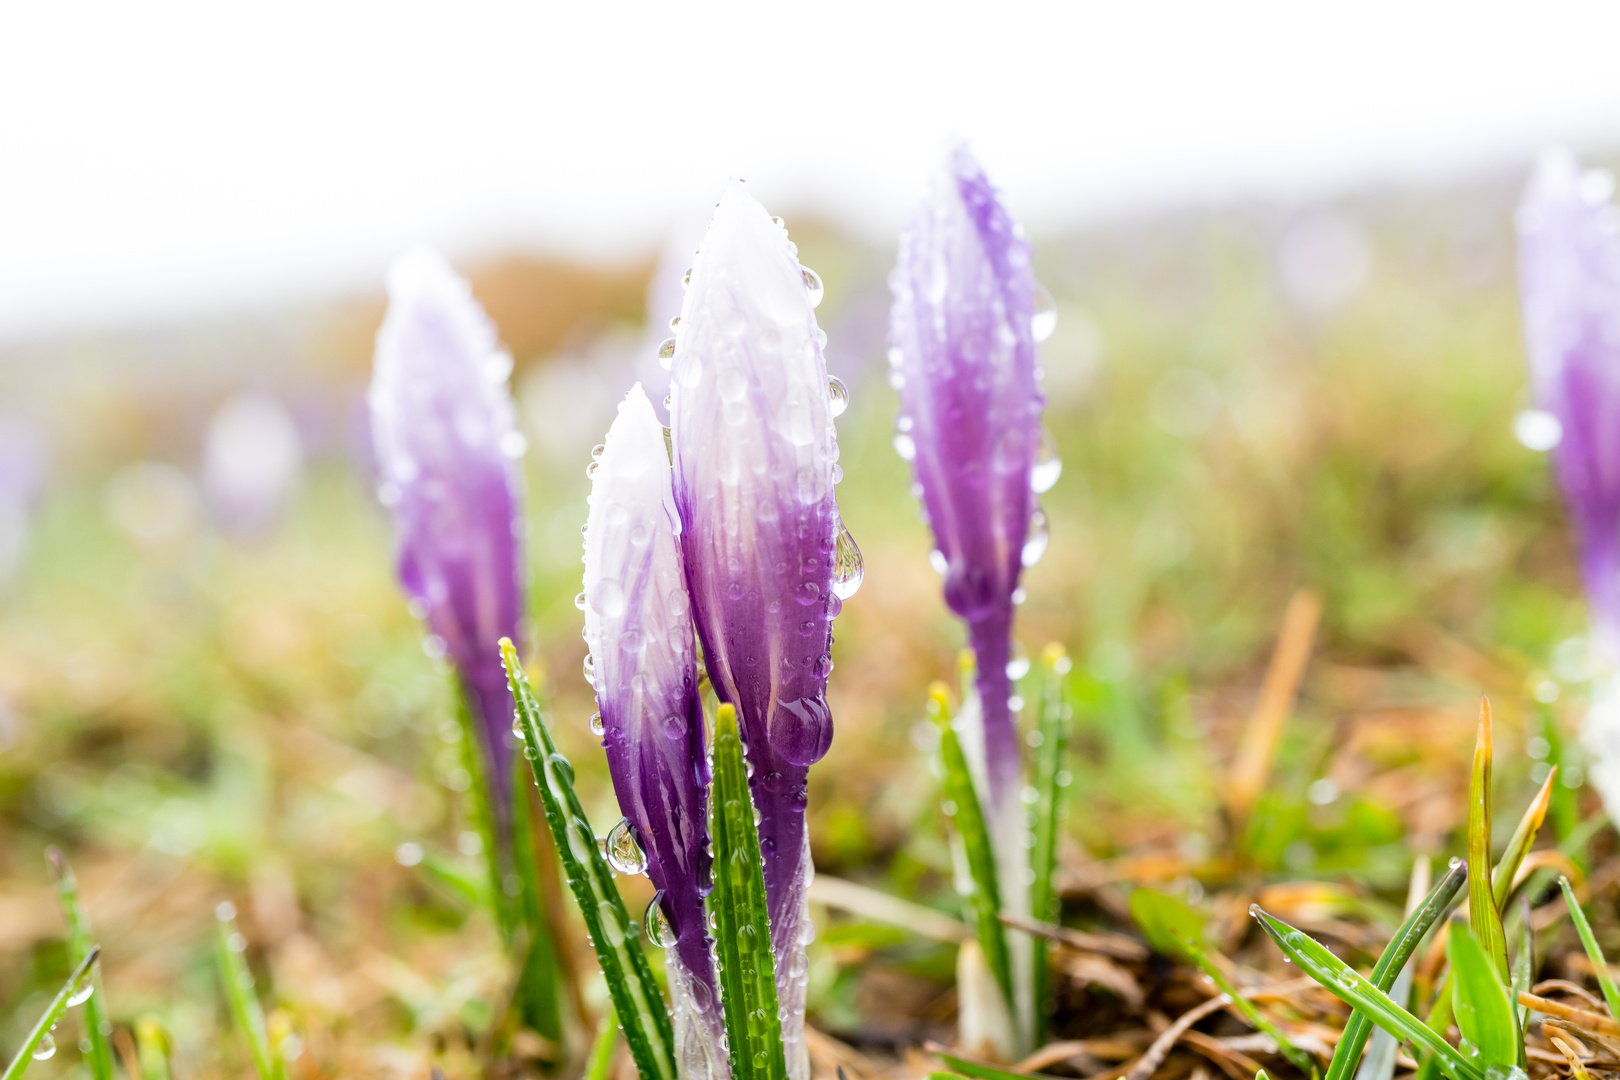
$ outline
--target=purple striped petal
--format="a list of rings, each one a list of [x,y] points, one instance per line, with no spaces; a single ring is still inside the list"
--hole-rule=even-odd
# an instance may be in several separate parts
[[[1583,170],[1567,152],[1557,151],[1544,155],[1523,198],[1517,215],[1521,308],[1534,388],[1540,407],[1557,417],[1563,433],[1553,452],[1555,469],[1572,516],[1579,544],[1584,578],[1599,644],[1611,663],[1620,660],[1620,219],[1610,199],[1613,183],[1606,174]]]
[[[1040,443],[1043,400],[1037,381],[1032,321],[1036,300],[1029,245],[970,153],[959,147],[933,182],[901,238],[898,264],[892,275],[891,362],[901,401],[895,447],[909,461],[943,565],[945,600],[966,623],[975,655],[992,805],[998,813],[1009,807],[1020,786],[1020,744],[1008,700],[1013,599],[1029,544],[1031,561],[1040,554],[1029,524],[1037,508],[1031,490],[1031,472]]]
[[[825,696],[832,622],[840,607],[833,573],[841,526],[834,490],[837,451],[822,334],[813,315],[821,284],[802,268],[785,231],[737,181],[728,186],[693,265],[678,327],[672,366],[672,433],[675,456],[675,491],[694,615],[712,684],[719,699],[737,707],[752,774],[783,1012],[803,1014],[802,973],[795,964],[809,863],[804,817],[807,767],[826,753],[833,731]]]
[[[522,437],[513,428],[513,409],[507,385],[512,359],[497,347],[496,332],[466,285],[435,252],[415,251],[399,259],[389,271],[389,309],[377,337],[373,378],[368,397],[381,480],[379,496],[394,518],[398,575],[415,613],[427,620],[434,652],[441,648],[453,662],[484,735],[483,748],[499,813],[505,812],[510,783],[512,703],[496,643],[503,637],[517,638],[521,607],[520,476],[514,460],[523,451]]]
[[[638,382],[622,401],[593,471],[584,560],[585,637],[593,659],[593,679],[603,726],[603,742],[618,803],[646,856],[648,877],[662,893],[664,913],[675,936],[674,950],[689,977],[703,985],[687,991],[693,999],[716,1000],[702,897],[710,890],[706,795],[707,768],[703,714],[699,696],[695,642],[664,430]],[[711,1007],[702,1013],[717,1038],[719,1010]]]

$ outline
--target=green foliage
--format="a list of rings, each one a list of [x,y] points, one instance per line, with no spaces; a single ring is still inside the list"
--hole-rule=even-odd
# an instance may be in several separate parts
[[[987,825],[952,719],[944,687],[936,683],[930,690],[928,709],[929,717],[939,729],[945,806],[963,846],[971,883],[969,904],[986,961],[1010,1007],[1014,999],[1010,962],[1004,927],[999,918],[1001,903],[994,856]]]
[[[1377,960],[1369,982],[1387,994],[1394,986],[1402,969],[1430,928],[1449,911],[1467,879],[1467,863],[1453,859],[1446,873],[1397,930]],[[1364,1012],[1356,1009],[1347,1021],[1324,1080],[1344,1080],[1354,1074],[1373,1025]]]
[[[284,1080],[286,1071],[270,1047],[263,1010],[254,989],[255,981],[242,954],[247,946],[245,940],[236,928],[234,906],[226,900],[217,905],[215,927],[215,958],[229,1011],[238,1032],[246,1043],[259,1080]]]
[[[88,917],[82,905],[76,877],[62,853],[54,846],[45,852],[57,883],[59,901],[69,928],[69,946],[71,959],[75,964],[82,963],[93,947]],[[108,1036],[110,1029],[98,964],[92,965],[90,973],[92,996],[85,1002],[84,1025],[90,1046],[89,1058],[92,1080],[113,1080],[114,1072],[111,1047]]]
[[[553,1042],[562,1041],[562,981],[550,925],[547,921],[536,848],[537,843],[526,764],[515,756],[513,763],[512,792],[512,863],[519,885],[518,895],[508,907],[515,928],[509,943],[523,945],[519,976],[518,1007],[525,1023]]]
[[[1464,1038],[1476,1048],[1484,1065],[1517,1066],[1522,1046],[1506,986],[1498,976],[1494,962],[1486,953],[1470,928],[1459,925],[1452,926],[1447,942],[1447,955],[1453,974],[1454,1013],[1457,1024]]]
[[[1594,972],[1611,1015],[1620,1018],[1620,996],[1609,973],[1605,957],[1567,878],[1560,877],[1559,882],[1569,913]]]
[[[1468,863],[1470,867],[1469,890],[1471,926],[1504,985],[1509,981],[1505,936],[1490,872],[1491,823],[1492,722],[1489,701],[1482,698],[1476,744],[1470,778],[1467,839]]]
[[[1253,905],[1251,910],[1273,941],[1304,972],[1352,1007],[1366,1014],[1373,1022],[1399,1039],[1407,1039],[1434,1053],[1439,1067],[1455,1080],[1484,1080],[1483,1072],[1442,1038],[1316,941]]]
[[[583,1080],[607,1080],[617,1039],[619,1027],[617,1014],[610,1002],[600,1018],[596,1035],[584,1069]]]
[[[1039,921],[1057,921],[1058,903],[1054,887],[1058,855],[1058,837],[1062,834],[1069,776],[1065,771],[1069,721],[1069,709],[1064,691],[1065,677],[1072,665],[1060,646],[1050,644],[1042,653],[1037,678],[1035,731],[1040,733],[1035,755],[1034,786],[1037,793],[1035,812],[1035,843],[1030,857],[1034,880],[1030,888],[1030,914]],[[1034,941],[1031,974],[1034,992],[1034,1045],[1043,1045],[1046,1039],[1049,946],[1042,940]]]
[[[573,788],[573,766],[556,750],[534,694],[510,640],[501,639],[502,656],[524,739],[524,753],[542,797],[546,817],[570,886],[584,920],[614,1006],[622,1022],[626,1043],[643,1080],[675,1080],[672,1024],[634,925],[630,920],[589,821]]]
[[[69,1002],[81,992],[90,978],[90,974],[99,955],[99,946],[94,946],[80,962],[27,1035],[15,1056],[0,1076],[0,1080],[20,1080],[33,1059],[34,1054],[45,1040],[51,1037],[51,1031],[69,1006]]]
[[[1194,946],[1201,947],[1205,939],[1205,925],[1203,917],[1179,898],[1145,888],[1138,888],[1131,894],[1129,905],[1131,917],[1154,950],[1166,956],[1191,959],[1196,953]]]
[[[767,904],[753,803],[747,787],[747,768],[734,706],[721,704],[716,715],[713,761],[712,822],[714,887],[709,903],[716,917],[716,955],[733,1080],[786,1080],[786,1061],[782,1042]]]

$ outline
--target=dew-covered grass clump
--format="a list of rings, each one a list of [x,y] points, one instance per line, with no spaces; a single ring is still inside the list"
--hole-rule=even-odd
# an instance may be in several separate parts
[[[989,160],[949,151],[892,244],[872,247],[729,182],[698,245],[622,271],[523,261],[455,267],[431,250],[404,254],[370,301],[278,316],[274,363],[258,322],[36,343],[0,356],[0,1059],[5,1078],[320,1080],[325,1077],[785,1080],[978,1077],[1546,1080],[1620,1074],[1620,848],[1605,807],[1620,794],[1620,237],[1605,177],[1558,153],[1521,180],[1280,210],[1255,207],[1026,233]]]

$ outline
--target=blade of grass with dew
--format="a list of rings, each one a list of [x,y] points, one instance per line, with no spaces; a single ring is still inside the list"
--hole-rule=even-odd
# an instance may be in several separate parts
[[[1501,857],[1493,869],[1491,879],[1493,900],[1498,913],[1505,907],[1515,879],[1525,857],[1533,846],[1547,814],[1559,771],[1554,767],[1550,772],[1518,823]]]
[[[1488,956],[1472,931],[1459,925],[1453,927],[1447,942],[1447,957],[1453,972],[1454,1013],[1460,1032],[1476,1049],[1485,1065],[1512,1067],[1518,1065],[1518,1048],[1521,1044],[1505,984],[1497,977],[1493,959]]]
[[[1534,935],[1531,918],[1529,898],[1523,896],[1521,906],[1522,912],[1520,923],[1521,934],[1519,946],[1513,959],[1510,1000],[1513,1004],[1516,1024],[1520,1032],[1524,1032],[1528,1021],[1528,1007],[1520,1002],[1519,995],[1530,991],[1535,970],[1534,953]],[[1520,1039],[1521,1056],[1520,1065],[1526,1065],[1522,1052],[1524,1043]]]
[[[929,690],[928,715],[939,729],[945,807],[963,847],[971,884],[969,904],[974,917],[978,938],[987,963],[1009,1004],[1014,1001],[1010,961],[1004,929],[999,917],[1001,907],[995,862],[988,829],[962,748],[953,724],[944,686],[936,682]]]
[[[525,1024],[552,1042],[560,1043],[563,1037],[561,987],[555,947],[544,908],[544,895],[541,889],[532,804],[529,796],[526,758],[514,754],[512,783],[512,860],[519,887],[515,905],[524,938],[524,953],[519,974],[518,997],[519,1012]]]
[[[716,919],[716,958],[733,1080],[786,1080],[787,1071],[778,1012],[774,959],[754,808],[747,784],[747,768],[734,706],[721,703],[716,712],[713,760],[712,830],[714,853],[713,889],[708,903]]]
[[[1068,772],[1064,769],[1069,727],[1069,708],[1065,691],[1065,676],[1072,665],[1061,646],[1052,644],[1043,649],[1036,702],[1038,743],[1035,766],[1036,809],[1035,814],[1035,841],[1031,857],[1030,915],[1037,920],[1057,923],[1059,911],[1054,885],[1057,862],[1058,837],[1062,832]],[[1046,1043],[1049,946],[1043,939],[1034,941],[1031,972],[1033,986],[1035,1046]]]
[[[1278,1026],[1268,1020],[1248,998],[1240,992],[1225,972],[1213,960],[1203,948],[1186,939],[1182,939],[1185,955],[1205,973],[1222,993],[1229,998],[1248,1023],[1258,1031],[1272,1039],[1281,1055],[1307,1075],[1316,1075],[1317,1063],[1309,1054],[1295,1046]]]
[[[135,1035],[140,1072],[138,1080],[171,1080],[169,1039],[165,1030],[156,1018],[148,1015],[138,1019],[135,1025]]]
[[[1620,1018],[1620,996],[1609,973],[1606,961],[1583,911],[1567,878],[1560,877],[1559,882],[1571,920],[1575,927],[1599,985],[1604,999],[1613,1017]]]
[[[1467,849],[1470,869],[1469,890],[1471,926],[1481,945],[1497,970],[1502,984],[1506,985],[1510,978],[1506,952],[1505,937],[1493,889],[1490,856],[1491,837],[1490,792],[1492,769],[1492,715],[1488,698],[1481,697],[1475,750],[1470,777]]]
[[[254,990],[254,979],[242,955],[246,947],[246,941],[236,928],[234,904],[222,900],[215,909],[215,946],[216,962],[234,1024],[246,1043],[256,1072],[260,1080],[277,1080],[276,1056],[272,1054],[262,1008]]]
[[[598,1023],[598,1029],[586,1062],[582,1080],[607,1080],[618,1035],[618,1017],[610,1001]]]
[[[1484,1080],[1483,1072],[1456,1049],[1319,943],[1253,904],[1250,910],[1275,943],[1301,970],[1342,1000],[1366,1014],[1377,1025],[1434,1053],[1445,1072],[1458,1080]]]
[[[81,963],[92,947],[89,921],[81,900],[75,875],[61,851],[53,846],[48,848],[46,854],[56,880],[59,901],[69,928],[69,950],[73,962]],[[92,1080],[113,1080],[114,1070],[112,1050],[109,1038],[111,1026],[107,1018],[105,1002],[101,984],[99,964],[92,966],[90,974],[91,996],[85,1001],[84,1026],[90,1047],[89,1058]]]
[[[1468,877],[1467,863],[1460,859],[1452,859],[1447,872],[1397,930],[1375,964],[1368,980],[1386,994],[1392,989],[1403,967],[1430,928],[1450,910]],[[1324,1080],[1344,1080],[1351,1075],[1360,1059],[1373,1025],[1369,1017],[1357,1009],[1346,1023]]]
[[[588,930],[614,1006],[620,1017],[627,1046],[643,1080],[676,1080],[672,1024],[657,983],[590,824],[573,788],[573,767],[556,749],[511,640],[503,638],[499,646],[516,707],[517,725],[523,733],[523,751],[541,795],[547,820],[570,886]]]
[[[960,1075],[977,1080],[1030,1080],[1034,1078],[1045,1080],[1048,1074],[1019,1072],[995,1067],[990,1064],[956,1056],[939,1044],[930,1043],[924,1048],[933,1053]],[[935,1075],[952,1075],[947,1073]]]
[[[30,1031],[15,1056],[0,1076],[0,1080],[20,1080],[37,1053],[44,1059],[55,1051],[51,1032],[74,999],[78,998],[89,981],[90,974],[100,953],[100,946],[93,946],[74,970]],[[41,1047],[51,1045],[52,1051],[41,1053]]]
[[[497,833],[492,784],[481,743],[484,736],[468,691],[457,678],[457,713],[460,733],[458,741],[462,767],[471,781],[466,795],[469,817],[480,840],[487,881],[486,899],[497,922],[504,943],[509,949],[518,928],[519,908],[505,888],[506,847]]]

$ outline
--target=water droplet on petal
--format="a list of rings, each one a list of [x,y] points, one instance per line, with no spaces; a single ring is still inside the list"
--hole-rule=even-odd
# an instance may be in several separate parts
[[[597,473],[599,468],[599,462],[592,460],[587,466],[585,472],[586,478],[593,479]]]
[[[670,319],[668,324],[669,328],[672,333],[676,332],[681,322],[681,317],[677,315]]]
[[[832,592],[840,600],[847,600],[857,592],[863,580],[864,568],[862,555],[848,528],[841,523],[835,546]]]
[[[646,871],[647,859],[635,836],[633,827],[627,818],[622,818],[608,833],[605,854],[608,862],[616,872],[628,876],[638,875]]]
[[[605,444],[598,443],[594,446],[589,454],[592,461],[600,461],[605,451]]]
[[[671,368],[676,348],[676,338],[670,337],[662,342],[658,351],[658,357],[662,366],[666,371]]]
[[[664,890],[658,890],[648,905],[644,914],[644,931],[649,942],[661,948],[672,948],[678,942],[675,933],[663,909],[665,894]]]
[[[578,610],[585,610],[587,602],[587,596],[585,592],[581,590],[574,599],[574,604]]]
[[[893,437],[893,445],[896,452],[904,461],[910,462],[914,460],[916,455],[916,445],[912,436],[904,432],[897,432]]]
[[[809,302],[812,309],[818,307],[824,296],[824,286],[818,274],[813,270],[807,267],[801,267],[804,283],[807,290]]]
[[[1037,564],[1047,549],[1049,538],[1047,518],[1042,510],[1037,508],[1031,517],[1026,538],[1021,554],[1022,566],[1031,567]]]
[[[1031,490],[1037,494],[1043,494],[1052,488],[1062,473],[1062,462],[1059,456],[1055,439],[1050,430],[1043,426],[1030,475]]]
[[[829,377],[830,415],[835,418],[843,414],[848,404],[848,391],[846,386],[838,377]]]
[[[935,548],[930,551],[929,556],[929,561],[930,565],[935,572],[942,576],[948,572],[949,568],[949,563],[947,558],[941,550]]]
[[[47,1032],[33,1050],[32,1056],[33,1060],[47,1060],[56,1054],[56,1043],[51,1033]]]
[[[1035,343],[1041,343],[1048,339],[1055,329],[1057,318],[1056,304],[1049,290],[1043,285],[1037,282],[1035,286],[1034,308],[1031,320],[1031,333]]]
[[[600,711],[593,713],[589,721],[589,728],[593,735],[600,737],[604,735],[605,731],[605,722]]]

